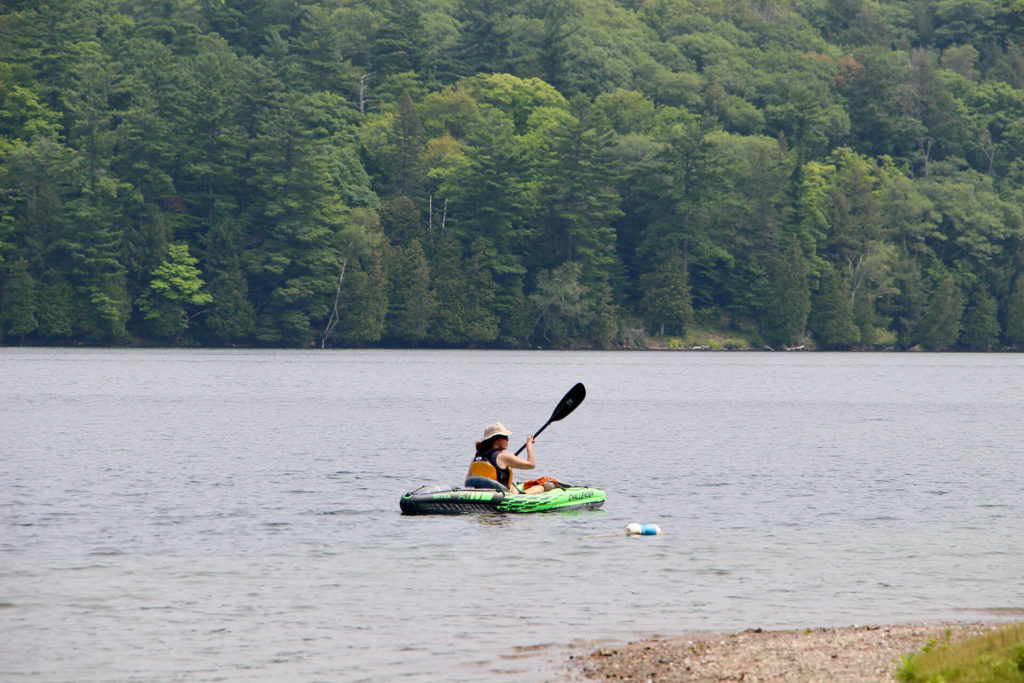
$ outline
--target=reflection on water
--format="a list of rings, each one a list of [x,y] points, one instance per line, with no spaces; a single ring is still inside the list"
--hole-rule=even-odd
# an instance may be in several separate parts
[[[37,350],[0,349],[0,622],[6,641],[0,655],[3,680],[476,680],[487,674],[506,680],[557,680],[566,644],[699,629],[786,628],[933,619],[1021,619],[1024,515],[1024,358],[1015,355],[759,354],[370,351],[313,352]],[[400,494],[425,483],[458,483],[482,426],[500,419],[521,439],[544,423],[558,398],[577,380],[588,385],[585,404],[537,439],[538,473],[606,489],[609,499],[602,510],[527,516],[404,517],[397,513]],[[664,535],[631,538],[619,533],[629,522],[658,523]],[[495,367],[505,387],[494,390]]]

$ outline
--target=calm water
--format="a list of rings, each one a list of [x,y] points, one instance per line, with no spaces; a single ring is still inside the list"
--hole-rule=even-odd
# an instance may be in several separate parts
[[[926,620],[1022,619],[1024,609],[1024,355],[339,351],[322,352],[34,350],[0,349],[0,678],[6,681],[231,681],[538,680],[558,680],[568,644],[706,629],[782,628]],[[457,483],[465,474],[473,441],[488,423],[499,419],[515,431],[513,447],[544,423],[558,399],[577,380],[586,383],[589,396],[577,411],[538,438],[538,472],[608,490],[603,511],[529,516],[401,517],[399,495],[423,483]],[[620,531],[630,522],[658,523],[665,535],[640,538],[587,536]]]

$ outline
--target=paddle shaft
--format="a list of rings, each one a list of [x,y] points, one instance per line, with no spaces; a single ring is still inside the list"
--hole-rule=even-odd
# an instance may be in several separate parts
[[[554,421],[558,421],[569,415],[584,399],[586,395],[586,391],[583,383],[577,383],[566,394],[558,404],[545,424],[538,430],[534,434],[534,440],[549,425]],[[517,456],[525,449],[526,445],[525,442],[515,453]]]

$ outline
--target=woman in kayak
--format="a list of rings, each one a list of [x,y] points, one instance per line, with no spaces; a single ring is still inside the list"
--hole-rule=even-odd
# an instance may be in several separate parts
[[[499,422],[487,426],[481,441],[475,442],[476,453],[467,476],[467,486],[471,477],[483,477],[494,480],[510,490],[529,494],[542,493],[555,487],[557,483],[545,476],[543,483],[537,483],[521,491],[513,482],[512,469],[531,470],[535,468],[535,458],[533,450],[533,435],[529,435],[526,440],[527,457],[524,459],[507,450],[511,433]]]

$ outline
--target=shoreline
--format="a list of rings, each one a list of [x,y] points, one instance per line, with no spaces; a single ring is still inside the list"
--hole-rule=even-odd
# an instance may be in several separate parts
[[[938,642],[963,640],[1016,623],[1012,621],[987,621],[983,622],[923,622],[899,624],[812,628],[801,630],[773,630],[751,629],[739,632],[695,632],[673,637],[656,637],[600,648],[583,655],[571,656],[569,666],[580,681],[640,681],[717,683],[727,681],[806,683],[816,682],[845,683],[892,682],[904,656],[918,653],[933,639]]]

